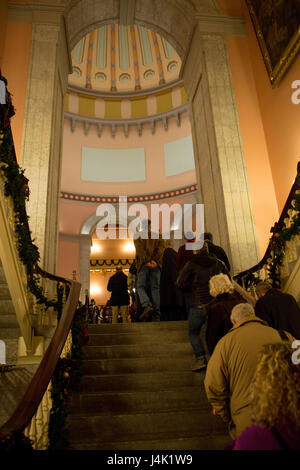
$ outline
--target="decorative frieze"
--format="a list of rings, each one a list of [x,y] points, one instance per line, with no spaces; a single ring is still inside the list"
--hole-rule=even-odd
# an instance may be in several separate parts
[[[149,124],[152,134],[155,134],[156,123],[161,121],[165,130],[168,131],[168,123],[169,119],[174,118],[179,128],[181,125],[181,115],[188,112],[189,108],[189,104],[187,103],[183,105],[164,113],[161,113],[145,117],[134,119],[122,119],[114,120],[116,119],[93,118],[65,111],[64,114],[65,119],[70,120],[70,127],[72,132],[75,132],[76,124],[79,123],[83,126],[84,134],[87,135],[92,126],[97,127],[98,136],[101,137],[103,126],[107,126],[111,128],[112,137],[115,137],[117,127],[123,127],[125,137],[128,137],[130,132],[130,128],[135,127],[137,128],[138,134],[140,136],[142,135],[144,126]]]
[[[155,193],[140,195],[131,195],[127,196],[127,202],[132,203],[140,202],[147,203],[159,200],[174,198],[188,194],[196,192],[198,188],[197,184],[193,184],[186,187]],[[77,202],[93,203],[97,204],[102,203],[107,203],[116,204],[120,201],[117,196],[103,196],[89,195],[79,194],[62,191],[60,194],[60,198],[66,200]]]

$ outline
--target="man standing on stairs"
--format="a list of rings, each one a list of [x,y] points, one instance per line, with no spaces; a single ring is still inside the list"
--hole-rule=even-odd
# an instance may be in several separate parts
[[[213,299],[209,292],[209,281],[212,276],[222,273],[226,274],[230,277],[229,273],[224,263],[208,252],[208,244],[205,242],[200,250],[194,250],[194,253],[190,260],[185,265],[182,271],[180,272],[176,282],[177,286],[183,290],[187,296],[187,303],[189,307],[188,318],[188,324],[189,338],[195,354],[196,360],[192,368],[193,371],[198,371],[206,368],[207,363],[205,354],[205,350],[200,337],[201,330],[206,320],[206,306]]]
[[[256,302],[255,309],[256,316],[264,320],[272,327],[278,330],[285,330],[292,334],[296,339],[300,339],[300,309],[294,297],[290,294],[281,292],[280,290],[272,287],[272,285],[265,281],[260,281],[256,287],[256,293],[258,297],[258,301]]]
[[[128,307],[130,300],[127,284],[127,276],[122,272],[122,267],[118,266],[114,275],[110,277],[107,287],[107,290],[112,293],[111,296],[110,301],[112,308],[112,323],[118,323],[118,315],[120,310],[122,318],[122,322],[124,323],[128,322]]]
[[[262,320],[256,316],[253,306],[247,303],[240,303],[233,308],[231,314],[232,329],[218,342],[208,363],[204,384],[208,400],[213,408],[213,414],[220,417],[228,426],[228,430],[232,439],[236,439],[243,430],[252,424],[252,411],[250,407],[250,388],[256,369],[261,348],[266,344],[279,343],[283,340],[278,331],[270,327]],[[285,332],[285,340],[292,342],[294,338],[289,333]]]
[[[142,230],[139,235],[139,238],[134,239],[134,241],[136,252],[136,259],[137,277],[136,288],[143,311],[139,318],[140,321],[160,321],[160,280],[162,261],[165,244],[161,234],[155,234],[151,232],[151,220],[142,220]],[[149,296],[149,290],[150,291],[151,299]]]

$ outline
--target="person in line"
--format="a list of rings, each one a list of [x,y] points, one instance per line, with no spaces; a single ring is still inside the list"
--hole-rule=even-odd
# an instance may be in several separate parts
[[[127,281],[127,277],[120,266],[117,266],[115,274],[111,276],[108,282],[107,289],[111,294],[110,303],[112,310],[112,323],[118,323],[118,319],[119,313],[121,314],[123,323],[128,322],[128,306],[130,302],[130,298],[128,292]]]
[[[253,379],[258,362],[258,355],[264,344],[281,342],[281,338],[278,331],[270,327],[262,320],[256,316],[253,306],[248,303],[241,303],[234,307],[231,314],[231,320],[234,327],[218,342],[208,363],[207,370],[204,382],[207,397],[215,415],[220,416],[228,426],[228,430],[232,439],[236,439],[241,432],[252,423],[252,412],[250,405],[249,389]],[[285,332],[287,338],[291,343],[294,339],[289,333]]]
[[[173,321],[186,319],[182,292],[176,285],[176,281],[178,276],[178,272],[176,264],[177,254],[173,247],[173,240],[166,240],[165,245],[166,247],[164,251],[162,263],[160,287],[160,298],[161,320],[164,321]]]
[[[177,253],[176,264],[176,266],[179,273],[182,269],[183,269],[185,264],[190,260],[193,254],[193,249],[187,249],[186,246],[187,243],[194,243],[195,241],[195,236],[193,232],[187,232],[184,236],[185,240],[185,244],[180,246]]]
[[[214,299],[207,305],[207,317],[206,340],[207,348],[211,356],[216,345],[221,338],[233,327],[230,319],[231,311],[235,305],[245,302],[244,298],[236,291],[233,284],[227,275],[222,273],[214,276],[209,280],[209,290],[210,294]]]
[[[144,220],[142,223],[142,230],[139,238],[134,238],[134,242],[136,251],[136,258],[137,278],[136,287],[138,296],[143,310],[141,315],[139,317],[139,321],[160,321],[160,281],[162,260],[165,244],[160,233],[159,234],[151,232],[151,220]]]
[[[185,265],[183,269],[180,273],[176,282],[177,286],[185,292],[187,296],[187,301],[189,306],[188,319],[188,325],[189,337],[195,356],[195,363],[192,367],[192,371],[198,371],[206,368],[207,363],[204,346],[200,337],[201,330],[206,320],[206,308],[212,298],[209,292],[209,279],[213,276],[220,273],[229,274],[227,269],[222,261],[218,260],[215,256],[211,256],[208,252],[208,247],[205,242],[200,250],[194,250],[194,254],[190,260]]]
[[[184,267],[186,263],[190,260],[193,255],[193,249],[187,249],[186,245],[189,243],[194,243],[195,241],[195,236],[193,232],[188,232],[184,234],[185,244],[180,246],[177,253],[176,261],[176,265],[178,273],[180,273]],[[184,318],[188,318],[189,309],[188,300],[188,295],[185,293],[183,293],[184,311]]]
[[[208,245],[208,247],[209,253],[214,255],[219,259],[224,262],[224,263],[230,273],[231,267],[228,258],[227,254],[223,248],[213,243],[213,235],[209,232],[205,232],[204,235],[204,241],[206,241]]]
[[[300,450],[300,364],[293,361],[294,349],[287,343],[277,343],[264,345],[261,351],[257,367],[250,390],[250,402],[253,418],[253,424],[242,432],[231,446],[232,450]]]
[[[294,297],[287,293],[283,293],[278,289],[272,288],[271,284],[265,281],[260,281],[256,287],[256,293],[258,297],[255,307],[256,316],[266,321],[269,325],[278,330],[285,330],[292,334],[296,339],[300,339],[300,309]]]

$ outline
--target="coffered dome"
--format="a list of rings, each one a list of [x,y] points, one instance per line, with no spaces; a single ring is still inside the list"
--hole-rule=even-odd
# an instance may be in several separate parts
[[[155,88],[170,82],[178,80],[181,64],[181,59],[172,46],[158,34],[141,26],[124,26],[116,24],[109,24],[90,32],[79,41],[72,51],[73,72],[69,77],[69,85],[104,92],[133,92],[139,90]]]

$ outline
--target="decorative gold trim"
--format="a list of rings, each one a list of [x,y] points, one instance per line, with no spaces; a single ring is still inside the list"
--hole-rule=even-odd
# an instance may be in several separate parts
[[[290,40],[288,45],[285,49],[282,55],[274,67],[272,65],[270,56],[268,48],[267,48],[263,34],[251,0],[246,0],[250,15],[256,34],[261,50],[270,81],[273,87],[279,84],[283,77],[294,60],[300,49],[300,24]]]

